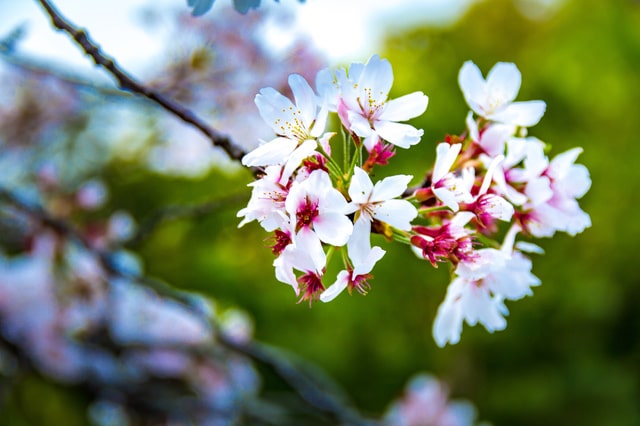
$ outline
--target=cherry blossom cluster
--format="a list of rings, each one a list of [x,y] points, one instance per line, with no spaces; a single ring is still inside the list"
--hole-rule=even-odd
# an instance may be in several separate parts
[[[424,131],[402,122],[420,116],[427,109],[428,97],[419,91],[393,99],[388,99],[394,76],[388,61],[373,55],[366,64],[354,63],[347,69],[321,70],[316,77],[316,92],[299,74],[288,77],[293,100],[270,88],[263,88],[254,100],[262,117],[277,135],[270,141],[264,142],[243,158],[243,165],[261,169],[261,177],[251,184],[252,194],[247,207],[238,212],[242,225],[255,219],[272,237],[276,279],[292,286],[300,300],[330,302],[345,289],[367,293],[374,266],[386,253],[381,247],[371,247],[371,232],[381,234],[388,240],[408,244],[417,255],[433,264],[450,263],[454,275],[432,329],[437,344],[458,343],[464,320],[470,325],[482,324],[490,331],[506,328],[506,300],[516,300],[530,294],[539,281],[531,272],[532,261],[523,253],[543,251],[536,245],[516,237],[549,237],[559,231],[574,235],[590,226],[590,218],[576,202],[588,191],[591,182],[587,168],[574,162],[582,149],[574,148],[549,160],[545,143],[528,135],[527,128],[539,123],[547,105],[542,101],[515,102],[522,76],[514,63],[497,63],[485,79],[476,65],[467,61],[459,72],[459,84],[470,110],[466,120],[466,130],[462,135],[450,136],[436,146],[436,160],[420,184],[410,188],[411,175],[390,176],[374,183],[371,178],[373,168],[386,165],[398,147],[406,149],[420,142]],[[336,277],[326,277],[328,262],[337,256],[341,269]],[[329,129],[331,113],[336,115],[341,129]],[[336,150],[336,134],[342,135],[342,149]]]
[[[374,56],[365,64],[352,64],[348,70],[341,69],[334,74],[327,70],[319,72],[316,80],[317,94],[304,78],[296,74],[289,77],[293,101],[271,88],[262,89],[255,99],[260,114],[277,135],[274,139],[259,146],[243,158],[243,165],[263,168],[263,176],[252,184],[252,195],[247,207],[237,214],[243,218],[241,225],[256,219],[267,232],[273,232],[273,252],[278,256],[274,262],[277,279],[292,286],[300,300],[315,300],[330,301],[346,288],[366,294],[374,265],[386,254],[380,247],[371,247],[370,236],[372,227],[390,236],[395,233],[408,241],[412,221],[419,213],[411,202],[399,198],[405,191],[412,176],[402,175],[388,177],[374,184],[368,174],[376,164],[386,164],[396,146],[407,148],[419,142],[423,131],[399,122],[421,115],[427,107],[428,98],[420,91],[390,101],[388,96],[393,80],[390,62]],[[342,160],[332,154],[331,140],[337,133],[327,131],[329,112],[337,113],[346,135],[343,141]],[[329,258],[337,251],[344,267],[329,287],[325,288],[325,273]],[[363,163],[363,150],[369,155]]]

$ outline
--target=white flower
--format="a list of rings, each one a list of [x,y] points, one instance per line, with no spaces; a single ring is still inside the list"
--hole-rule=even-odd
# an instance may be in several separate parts
[[[356,166],[348,191],[351,201],[349,205],[350,212],[358,212],[359,216],[369,222],[375,219],[388,224],[401,230],[407,231],[411,229],[411,221],[417,217],[417,210],[411,203],[405,200],[399,200],[393,199],[402,195],[411,179],[411,175],[399,175],[388,177],[378,182],[374,186],[368,174],[360,168]]]
[[[542,101],[513,102],[517,95],[521,85],[521,75],[515,64],[499,62],[492,68],[485,81],[478,67],[472,61],[466,61],[459,72],[459,84],[468,105],[477,115],[492,121],[519,126],[528,127],[537,124],[545,112],[546,104]]]
[[[315,299],[325,290],[322,282],[322,278],[326,264],[326,257],[320,241],[314,233],[309,229],[302,229],[296,236],[292,243],[287,246],[278,258],[276,258],[273,264],[276,272],[276,278],[282,282],[291,285],[295,291],[296,295],[300,295],[299,283],[303,284],[303,294],[300,300],[309,300],[310,302]],[[303,272],[302,276],[296,277],[294,270]]]
[[[437,344],[442,347],[447,343],[455,344],[460,340],[463,320],[473,327],[479,322],[490,332],[503,329],[507,326],[504,316],[508,314],[508,310],[504,304],[504,300],[517,300],[532,293],[531,288],[540,284],[540,280],[531,273],[531,261],[519,252],[513,250],[515,235],[520,228],[512,227],[500,251],[492,248],[478,250],[475,257],[467,261],[460,262],[455,272],[457,276],[449,286],[445,299],[439,308],[433,328],[433,334]]]
[[[523,207],[531,209],[526,222],[527,228],[531,234],[537,237],[550,237],[557,231],[562,231],[574,236],[592,225],[590,216],[580,208],[577,199],[582,197],[590,189],[591,181],[588,170],[584,165],[574,164],[578,155],[582,152],[582,148],[574,148],[555,157],[540,178],[531,182],[527,185],[526,192],[531,201]]]
[[[502,197],[493,193],[488,193],[489,188],[493,180],[493,176],[499,167],[500,163],[504,160],[504,156],[499,155],[493,159],[489,165],[482,183],[472,205],[474,212],[482,223],[486,225],[489,224],[491,219],[496,219],[509,222],[514,214],[514,206]]]
[[[389,62],[374,55],[369,60],[366,64],[353,63],[350,67],[347,74],[338,72],[337,77],[341,92],[341,98],[338,102],[338,111],[342,118],[347,120],[346,126],[359,136],[365,138],[363,143],[370,152],[381,138],[392,144],[403,148],[407,148],[418,143],[424,132],[410,125],[398,123],[418,116],[424,113],[428,104],[428,97],[421,92],[415,92],[393,100],[387,100],[389,91],[393,82],[393,72]]]
[[[345,215],[349,213],[347,202],[341,193],[333,187],[329,175],[321,170],[315,170],[310,174],[308,179],[302,182],[294,182],[285,203],[285,209],[296,232],[302,229],[313,229],[319,240],[325,243],[336,246],[344,246],[352,232],[353,226],[351,220]]]
[[[352,264],[350,269],[341,271],[338,275],[335,283],[320,295],[320,300],[324,302],[329,302],[339,295],[342,291],[350,285],[365,294],[368,286],[367,280],[376,263],[384,256],[385,251],[379,247],[371,247],[370,240],[370,223],[366,218],[362,217],[354,224],[353,232],[347,244],[349,258]]]
[[[255,99],[256,104],[262,117],[272,128],[278,137],[261,145],[243,157],[242,164],[249,167],[279,165],[283,165],[284,169],[280,182],[285,182],[306,157],[312,155],[317,147],[317,140],[325,130],[328,111],[326,107],[319,105],[317,97],[304,78],[296,74],[292,74],[289,78],[289,83],[294,96],[295,104],[274,89],[269,87],[262,89]]]
[[[450,171],[461,149],[462,145],[458,144],[451,145],[445,142],[438,144],[436,159],[432,176],[432,183],[431,187],[435,196],[454,212],[458,211],[459,207],[458,203],[463,202],[468,203],[473,201],[473,197],[470,192],[472,188],[475,178],[475,173],[473,168],[466,168],[462,170],[462,176],[459,177]]]
[[[236,213],[238,217],[244,217],[238,226],[239,227],[256,219],[266,231],[272,231],[278,228],[282,228],[287,221],[285,210],[285,201],[289,193],[289,189],[280,183],[282,175],[282,167],[278,166],[270,166],[265,169],[265,175],[261,178],[247,185],[253,187],[252,194],[247,206]]]
[[[505,145],[508,139],[515,134],[517,127],[509,124],[493,123],[489,125],[480,133],[477,122],[473,118],[473,113],[469,112],[466,121],[467,126],[471,140],[478,144],[490,157],[495,157],[504,153],[505,149]]]

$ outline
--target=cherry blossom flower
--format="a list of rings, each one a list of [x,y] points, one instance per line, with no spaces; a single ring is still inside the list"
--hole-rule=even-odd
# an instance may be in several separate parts
[[[458,77],[459,84],[468,105],[478,115],[489,120],[501,123],[527,127],[537,124],[545,112],[546,104],[542,101],[513,102],[517,95],[521,85],[521,74],[515,64],[500,62],[493,67],[485,80],[477,66],[472,61],[468,61],[463,64]]]
[[[527,185],[526,192],[531,201],[523,207],[531,209],[524,217],[524,223],[527,230],[536,237],[550,237],[557,231],[562,231],[574,236],[592,225],[590,216],[580,208],[577,200],[586,194],[592,184],[586,166],[574,163],[578,155],[582,152],[582,148],[575,148],[557,156],[553,159],[540,178],[531,182]]]
[[[398,121],[405,121],[423,114],[428,104],[428,97],[421,92],[417,91],[393,100],[388,100],[388,94],[393,82],[393,72],[389,62],[375,55],[370,58],[366,64],[354,63],[349,67],[348,73],[337,73],[341,95],[338,104],[338,112],[345,126],[359,136],[364,138],[364,144],[368,151],[372,150],[380,138],[392,144],[403,148],[407,148],[418,143],[423,135],[423,131],[407,124],[398,123]]]
[[[352,232],[353,227],[352,223],[346,215],[349,211],[348,204],[343,195],[333,187],[329,175],[321,170],[315,170],[310,175],[308,179],[302,182],[294,182],[285,203],[285,208],[291,223],[297,233],[303,229],[308,230],[313,230],[318,239],[325,243],[336,246],[344,246]]]
[[[324,289],[322,282],[322,278],[326,264],[326,256],[319,240],[311,230],[307,229],[302,229],[284,250],[279,257],[274,260],[274,264],[277,279],[282,282],[291,285],[297,295],[300,295],[300,283],[303,287],[303,294],[300,300],[309,300],[310,302],[319,296]],[[294,269],[304,273],[300,278],[296,277]]]
[[[473,118],[473,113],[469,112],[466,121],[467,126],[471,140],[480,146],[484,152],[491,157],[495,157],[504,153],[507,140],[516,133],[516,126],[510,124],[492,123],[487,126],[480,131],[478,128],[478,123]]]
[[[278,166],[270,166],[265,169],[265,176],[247,185],[253,187],[252,194],[247,206],[236,213],[238,217],[244,217],[238,226],[241,227],[247,223],[256,219],[266,231],[272,231],[278,228],[282,228],[288,220],[285,211],[285,204],[289,191],[288,187],[280,183],[282,175],[282,167]]]
[[[356,220],[365,220],[369,223],[374,220],[379,220],[401,230],[407,231],[411,229],[411,221],[417,217],[417,209],[407,200],[393,199],[402,195],[411,179],[411,175],[398,175],[385,178],[374,185],[366,172],[360,168],[356,166],[348,191],[351,201],[349,205],[349,212],[357,212]]]
[[[324,302],[329,302],[339,295],[345,288],[349,288],[350,293],[354,288],[365,295],[369,287],[367,280],[371,278],[370,272],[372,271],[375,265],[384,255],[385,251],[379,247],[371,247],[370,240],[370,223],[365,219],[360,219],[355,222],[353,232],[347,244],[348,254],[351,264],[350,268],[339,272],[335,283],[320,295],[320,300]]]
[[[466,168],[462,170],[462,176],[457,176],[450,171],[461,149],[462,144],[449,144],[444,142],[437,145],[437,154],[432,176],[432,182],[431,187],[433,194],[449,208],[456,213],[459,208],[458,202],[464,202],[468,203],[473,201],[473,197],[470,192],[474,182],[475,176],[473,168]]]
[[[447,343],[455,344],[460,340],[463,320],[473,327],[479,322],[490,332],[503,329],[507,326],[504,316],[509,314],[503,300],[517,300],[532,293],[531,288],[540,284],[540,280],[531,273],[531,261],[519,252],[513,250],[515,235],[519,228],[513,226],[506,238],[501,250],[489,248],[477,250],[471,259],[459,263],[455,271],[457,276],[449,285],[445,299],[439,308],[433,328],[433,335],[438,346],[442,347]]]
[[[474,201],[464,206],[464,210],[472,211],[476,216],[480,224],[486,228],[490,227],[495,219],[509,222],[514,214],[514,206],[498,194],[488,192],[495,173],[504,159],[504,155],[499,155],[491,161],[480,188],[474,197]]]
[[[255,102],[264,121],[269,124],[276,134],[276,138],[259,146],[243,157],[242,164],[249,167],[279,165],[285,166],[280,182],[285,182],[306,156],[312,155],[317,147],[317,139],[321,136],[325,129],[328,111],[326,107],[318,105],[318,98],[304,78],[300,75],[292,74],[289,78],[289,84],[293,93],[295,104],[289,99],[271,87],[263,88],[255,98]]]

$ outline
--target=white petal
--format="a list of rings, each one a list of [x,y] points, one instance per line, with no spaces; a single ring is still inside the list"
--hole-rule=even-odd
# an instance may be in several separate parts
[[[298,143],[299,142],[286,138],[278,137],[269,142],[259,146],[247,154],[242,159],[242,164],[248,167],[278,165],[282,165],[290,154],[294,151]]]
[[[378,119],[388,121],[405,121],[423,114],[426,110],[428,103],[428,97],[423,92],[419,91],[388,101],[386,104],[384,110]]]
[[[313,271],[321,274],[326,265],[326,256],[322,247],[321,241],[317,234],[307,228],[302,228],[299,233],[294,236],[295,249],[298,256],[293,263],[295,268],[306,272]]]
[[[544,254],[545,252],[543,248],[535,244],[529,242],[521,241],[520,241],[515,244],[515,248],[523,252],[529,253],[540,254]]]
[[[371,129],[371,125],[368,120],[359,113],[349,110],[347,114],[350,125],[350,130],[360,137],[367,137],[374,131]]]
[[[536,179],[531,180],[527,185],[525,189],[525,193],[529,198],[534,206],[544,203],[551,199],[553,196],[553,191],[548,177],[544,176]]]
[[[442,143],[438,144],[436,152],[436,159],[432,176],[433,183],[436,183],[442,179],[449,171],[456,159],[458,154],[461,150],[462,144],[457,144],[451,145],[443,141]]]
[[[584,150],[580,147],[576,147],[555,156],[553,160],[551,161],[550,168],[554,178],[559,178],[564,173],[574,164],[578,157]]]
[[[321,105],[320,110],[316,116],[312,118],[313,122],[313,126],[310,132],[310,135],[316,138],[323,134],[326,128],[326,124],[328,119],[329,108],[326,102]]]
[[[295,291],[296,295],[299,295],[299,287],[294,273],[293,272],[293,268],[289,261],[287,260],[286,249],[279,257],[274,260],[273,265],[275,269],[275,274],[277,279],[281,282],[291,285]]]
[[[301,164],[303,160],[314,154],[317,147],[317,141],[310,139],[307,140],[294,150],[286,161],[286,164],[282,172],[280,180],[280,184],[286,184],[290,177],[293,173]]]
[[[348,286],[349,278],[349,272],[343,269],[338,275],[336,280],[337,281],[324,291],[324,292],[320,294],[320,300],[325,303],[331,301],[336,297]]]
[[[376,206],[373,216],[377,219],[401,230],[408,231],[411,229],[411,221],[417,217],[417,210],[409,201],[403,200],[389,200],[377,205]]]
[[[290,74],[288,81],[290,87],[291,87],[297,108],[297,109],[302,115],[304,124],[307,126],[314,120],[316,112],[316,96],[315,94],[305,79],[300,74]]]
[[[456,212],[460,209],[454,193],[450,189],[446,188],[434,188],[433,191],[435,196],[446,206],[454,212]]]
[[[352,232],[353,225],[347,216],[337,213],[326,213],[318,216],[314,221],[313,226],[321,241],[334,246],[342,246],[346,244]]]
[[[476,121],[473,117],[473,112],[471,111],[470,110],[465,120],[467,127],[469,131],[469,135],[472,141],[479,142],[480,140],[478,125]]]
[[[294,107],[291,101],[283,95],[271,87],[267,87],[260,90],[260,91],[255,98],[255,103],[263,120],[273,129],[276,134],[281,134],[280,125],[281,121],[288,121],[290,112]]]
[[[507,139],[514,134],[516,130],[515,126],[502,124],[493,124],[485,130],[480,141],[480,144],[484,151],[488,154],[493,157],[504,154],[505,146]]]
[[[390,121],[384,121],[380,120],[375,122],[373,127],[379,136],[383,139],[393,144],[402,148],[407,148],[420,142],[423,133],[423,129],[418,129],[408,124],[398,123]]]
[[[380,59],[378,55],[374,55],[368,60],[363,69],[359,79],[359,90],[371,89],[372,98],[378,101],[385,101],[393,82],[393,74],[391,65],[387,59]]]
[[[497,97],[505,102],[512,102],[516,97],[521,85],[521,74],[515,64],[511,63],[498,62],[491,70],[487,76],[487,91],[493,98],[493,96]]]
[[[508,105],[487,116],[488,119],[498,122],[526,127],[532,126],[538,123],[544,114],[546,109],[546,103],[543,101],[527,101],[525,102],[515,102]]]
[[[403,194],[412,178],[414,178],[410,175],[396,175],[385,178],[381,181],[377,182],[374,187],[370,198],[370,202],[378,202],[388,200],[399,196]]]
[[[474,106],[484,101],[486,84],[478,67],[471,61],[465,62],[460,70],[458,77],[458,82],[465,99],[471,108],[477,113],[479,113]]]
[[[584,165],[579,164],[572,166],[569,172],[561,182],[556,182],[556,187],[566,196],[576,198],[580,198],[586,194],[591,186],[591,181],[589,171]]]
[[[372,270],[375,265],[384,255],[385,251],[378,247],[371,248],[370,241],[370,230],[371,224],[369,220],[361,217],[354,225],[353,232],[347,244],[348,253],[353,265],[353,276],[357,276],[367,274]]]
[[[348,192],[353,203],[362,204],[368,203],[374,187],[367,173],[359,167],[354,167],[354,173],[351,180]]]
[[[509,222],[514,214],[514,209],[513,205],[503,198],[492,193],[489,197],[485,210],[488,213],[494,218],[504,221]]]
[[[444,347],[447,343],[454,344],[459,343],[462,328],[463,315],[460,304],[460,288],[464,281],[458,278],[449,285],[445,299],[439,307],[433,327],[433,333],[434,339],[439,347]]]

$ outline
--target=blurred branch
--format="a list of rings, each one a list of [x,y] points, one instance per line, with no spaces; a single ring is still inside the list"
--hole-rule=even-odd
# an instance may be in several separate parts
[[[228,350],[247,357],[257,363],[270,369],[296,392],[305,402],[325,415],[333,422],[348,425],[370,426],[376,424],[372,421],[363,419],[356,410],[349,406],[339,394],[337,386],[322,374],[313,373],[312,369],[292,360],[291,357],[280,351],[255,342],[237,342],[220,331],[216,324],[210,324],[216,331],[217,341]],[[80,243],[83,247],[98,257],[102,265],[111,275],[134,280],[140,284],[149,287],[162,295],[176,300],[189,308],[193,307],[191,299],[187,293],[177,291],[160,281],[135,273],[123,270],[111,253],[99,250],[92,246],[80,232],[64,220],[56,218],[39,205],[28,202],[9,190],[0,186],[0,199],[54,231]],[[225,204],[228,200],[222,200],[194,206],[175,207],[159,213],[156,218],[151,219],[148,226],[150,230],[161,221],[182,217],[193,217],[205,214],[214,210]]]
[[[107,96],[114,96],[132,99],[129,93],[106,86],[59,68],[54,67],[47,63],[41,62],[34,58],[28,57],[17,53],[17,46],[26,31],[21,24],[5,36],[0,39],[0,57],[7,63],[23,71],[39,76],[49,76],[68,84],[85,89],[93,90]]]
[[[169,206],[158,210],[151,215],[144,221],[140,225],[137,232],[126,242],[126,246],[134,246],[138,245],[152,234],[158,226],[164,222],[181,219],[195,219],[212,213],[230,204],[234,204],[242,201],[246,201],[246,194],[236,194],[219,199],[213,200],[200,204],[177,206]]]
[[[3,49],[2,41],[0,41],[0,57],[7,63],[23,71],[39,76],[48,76],[67,84],[80,88],[94,91],[106,96],[110,96],[127,99],[133,99],[130,94],[89,80],[60,69],[52,68],[49,64],[40,63],[36,60],[19,55]]]
[[[191,306],[191,299],[184,293],[176,291],[169,286],[158,280],[140,275],[133,271],[125,271],[119,264],[116,257],[112,253],[100,250],[95,247],[86,239],[82,233],[66,221],[55,217],[38,204],[32,203],[25,200],[13,192],[0,186],[0,198],[19,211],[23,213],[59,234],[65,236],[79,244],[87,250],[96,255],[105,271],[114,276],[135,280],[141,284],[151,288],[160,294],[175,299],[188,306]]]
[[[327,377],[322,377],[323,384],[305,368],[294,364],[285,353],[257,342],[239,343],[227,338],[224,334],[220,334],[217,340],[228,349],[244,355],[257,362],[270,368],[297,392],[302,399],[328,416],[333,423],[354,426],[373,426],[377,423],[372,420],[362,418],[357,411],[344,403],[336,394],[336,386],[332,383],[328,383]]]
[[[153,90],[138,82],[120,67],[113,58],[106,56],[95,43],[89,37],[88,33],[84,29],[79,29],[60,14],[49,0],[37,0],[49,16],[54,27],[69,34],[73,39],[93,60],[95,64],[100,66],[109,72],[116,80],[121,89],[143,96],[159,105],[185,122],[190,124],[198,129],[210,139],[214,146],[220,147],[228,154],[230,158],[239,161],[246,153],[242,148],[236,145],[225,135],[209,126],[190,110],[173,100]],[[254,175],[258,173],[258,169],[252,169]]]

